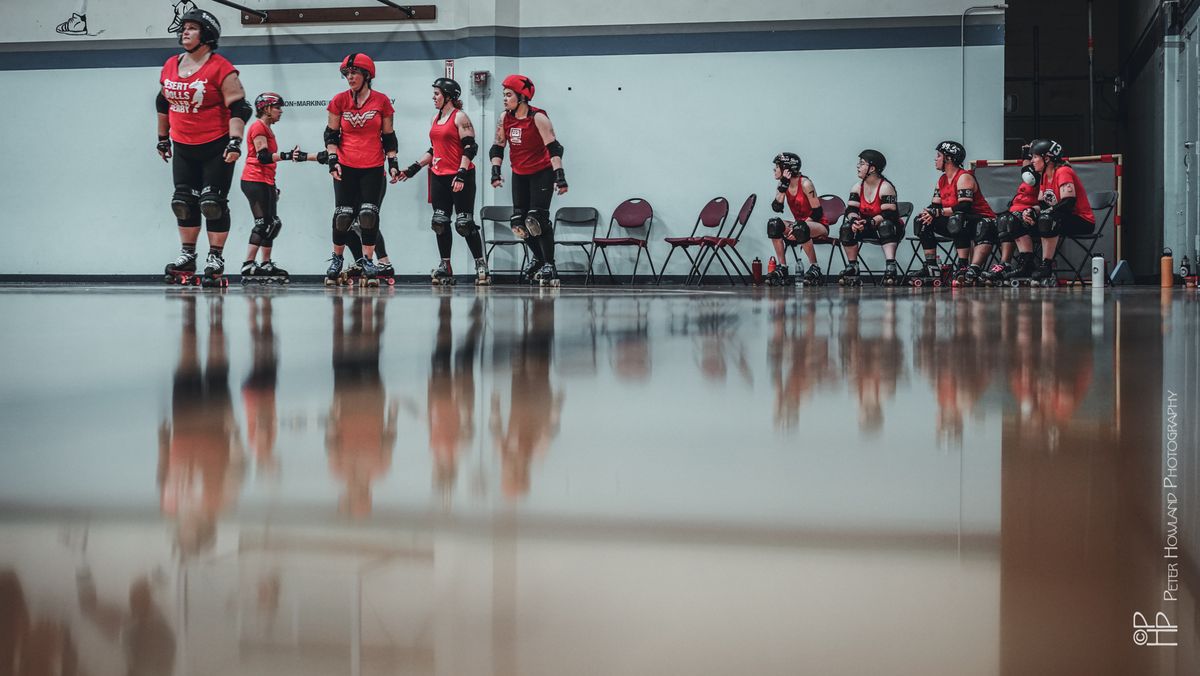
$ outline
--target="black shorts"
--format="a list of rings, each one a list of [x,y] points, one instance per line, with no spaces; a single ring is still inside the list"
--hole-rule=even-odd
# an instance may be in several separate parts
[[[435,211],[441,210],[449,217],[452,213],[465,214],[472,214],[476,195],[476,180],[474,171],[468,171],[464,181],[464,189],[456,193],[451,189],[455,174],[443,176],[431,173],[430,191],[432,205]]]
[[[512,174],[512,197],[513,207],[516,212],[521,213],[536,209],[549,213],[551,201],[554,193],[553,186],[553,171],[550,167],[536,173],[528,175]]]
[[[241,190],[248,200],[251,211],[255,220],[261,220],[268,225],[277,218],[277,204],[279,192],[275,185],[260,182],[241,180]]]
[[[176,191],[183,189],[192,191],[197,197],[207,188],[218,193],[223,198],[227,198],[232,184],[236,163],[226,163],[224,159],[224,151],[230,140],[227,135],[204,144],[195,145],[173,142],[172,172]],[[199,209],[193,209],[190,218],[179,222],[180,227],[200,227],[200,217]]]
[[[380,207],[386,191],[386,175],[382,166],[364,169],[342,166],[341,168],[342,176],[341,181],[334,180],[335,204],[340,207],[351,207],[357,213],[363,204],[373,204]]]

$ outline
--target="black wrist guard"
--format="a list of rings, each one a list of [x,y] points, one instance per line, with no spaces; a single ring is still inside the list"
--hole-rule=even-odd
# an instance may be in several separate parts
[[[338,157],[336,153],[328,153],[327,156],[326,163],[328,167],[328,172],[333,173],[339,169],[340,167],[338,163]]]
[[[296,162],[304,162],[308,160],[309,156],[307,152],[299,150],[290,152],[290,156],[291,155],[290,159]]]
[[[790,186],[790,180],[786,178],[781,178],[777,187],[777,191],[780,193],[785,193],[789,190]]]
[[[156,147],[158,151],[163,152],[169,152],[171,149],[171,143],[167,135],[158,135],[158,141]]]
[[[490,180],[493,181],[502,180],[501,171],[501,167],[498,165],[491,165],[491,175]]]
[[[459,168],[454,176],[453,181],[463,183],[465,184],[467,178],[469,174],[468,170],[464,168]]]
[[[407,178],[411,178],[415,176],[419,173],[421,169],[421,165],[415,161],[407,167],[403,172]]]
[[[280,161],[293,161],[293,151],[279,151],[278,156]]]
[[[399,174],[400,172],[398,160],[395,156],[387,158],[388,171],[389,175]]]
[[[565,173],[563,169],[559,168],[560,169],[555,169],[553,174],[554,178],[554,182],[556,186],[561,188],[568,187],[567,182],[565,178]]]
[[[226,154],[231,153],[236,153],[240,155],[242,152],[241,146],[242,138],[238,137],[231,137],[225,151]]]

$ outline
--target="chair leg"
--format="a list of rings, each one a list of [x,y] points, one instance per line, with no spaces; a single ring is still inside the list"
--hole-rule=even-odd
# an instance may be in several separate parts
[[[677,247],[676,246],[672,246],[665,261],[662,270],[665,274],[665,269]],[[661,285],[661,275],[659,275],[655,282],[656,285]],[[685,248],[685,255],[687,252]],[[690,254],[689,257],[690,260]]]
[[[615,278],[613,275],[610,263],[606,253],[606,247],[600,247],[601,254],[606,266],[606,270],[611,284],[616,285],[617,283]]]
[[[584,247],[584,250],[587,256],[587,270],[584,282],[585,286],[590,285],[590,284],[594,277],[594,256],[597,248],[593,245],[591,248]]]
[[[683,250],[686,256],[688,257],[690,265],[688,274],[685,278],[684,286],[686,286],[690,284],[692,276],[694,275],[698,261],[703,256],[703,247],[694,258],[686,246]],[[666,262],[665,262],[660,270],[659,279],[665,274]]]
[[[733,278],[724,260],[718,257],[718,261],[724,271],[729,282],[731,286],[736,286],[734,282]],[[741,276],[739,272],[739,277]]]
[[[651,269],[652,276],[656,275],[661,275],[661,272],[656,272],[654,264],[650,253],[648,247],[645,247],[645,251],[648,263]],[[663,269],[665,270],[665,266]]]

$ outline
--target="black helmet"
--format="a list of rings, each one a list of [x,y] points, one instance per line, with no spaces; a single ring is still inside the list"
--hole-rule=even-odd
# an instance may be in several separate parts
[[[206,10],[198,9],[192,9],[182,15],[179,19],[179,40],[182,45],[182,34],[185,24],[189,22],[195,23],[201,27],[200,43],[209,45],[214,51],[217,47],[221,32],[221,26],[216,16]]]
[[[947,140],[938,144],[936,150],[944,156],[954,162],[955,166],[963,167],[966,159],[966,152],[963,145],[955,141]]]
[[[793,176],[799,176],[802,162],[800,157],[796,154],[791,152],[781,152],[774,158],[773,162],[783,170],[792,172]]]
[[[877,174],[882,175],[887,163],[884,155],[879,151],[872,149],[866,149],[861,152],[858,157],[869,165],[874,165]]]
[[[462,91],[461,87],[454,79],[442,77],[437,79],[433,82],[432,86],[440,91],[444,97],[452,101],[460,99]]]
[[[286,105],[282,96],[274,92],[265,92],[258,95],[254,102],[254,106],[257,113],[261,114],[264,109],[273,106],[282,107]]]
[[[1058,142],[1048,139],[1039,139],[1032,142],[1030,148],[1031,155],[1041,155],[1044,159],[1056,162],[1062,161],[1063,157],[1063,148]]]

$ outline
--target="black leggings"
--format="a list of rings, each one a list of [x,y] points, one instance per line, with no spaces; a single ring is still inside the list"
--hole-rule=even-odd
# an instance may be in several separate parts
[[[207,220],[207,227],[210,232],[229,232],[231,222],[228,205],[228,195],[232,184],[236,163],[225,163],[224,150],[230,140],[227,135],[204,144],[195,145],[173,142],[172,171],[175,191],[173,200],[188,204],[187,218],[177,218],[179,227],[201,227],[200,202],[207,194],[221,204],[221,217]]]
[[[243,194],[247,197],[255,223],[250,235],[249,243],[256,246],[269,247],[273,246],[274,238],[266,236],[269,231],[275,228],[276,223],[281,227],[277,214],[277,204],[279,192],[274,185],[261,182],[242,180],[241,187]]]
[[[548,263],[554,263],[554,237],[549,209],[554,192],[553,185],[553,169],[547,168],[536,173],[528,175],[512,174],[512,195],[514,218],[521,222],[528,216],[536,217],[541,225],[541,236],[531,237],[525,240],[535,258]]]
[[[938,236],[953,239],[953,245],[957,248],[969,248],[976,236],[982,216],[971,214],[963,215],[963,229],[955,235],[951,235],[948,230],[949,217],[943,216],[936,217],[930,225],[926,226],[918,223],[918,235],[924,249],[931,250],[936,248]]]
[[[470,171],[466,176],[464,189],[457,193],[452,191],[452,185],[455,175],[443,176],[431,173],[431,200],[434,211],[434,220],[442,219],[451,220],[452,213],[457,213],[460,218],[465,216],[467,232],[460,234],[465,238],[473,258],[481,258],[483,254],[482,242],[478,227],[475,223],[473,213],[476,191],[475,171]],[[453,238],[450,225],[443,224],[441,234],[436,236],[441,259],[449,259],[451,254]],[[460,226],[455,222],[455,231]]]
[[[386,176],[382,165],[373,168],[363,169],[341,166],[342,181],[334,180],[335,204],[337,208],[350,208],[357,217],[362,210],[363,205],[371,204],[378,213],[386,190]],[[375,246],[377,237],[378,227],[363,227],[360,219],[361,236],[362,244],[366,246]],[[338,230],[336,215],[333,230],[333,245],[341,246],[346,244],[346,230]]]

